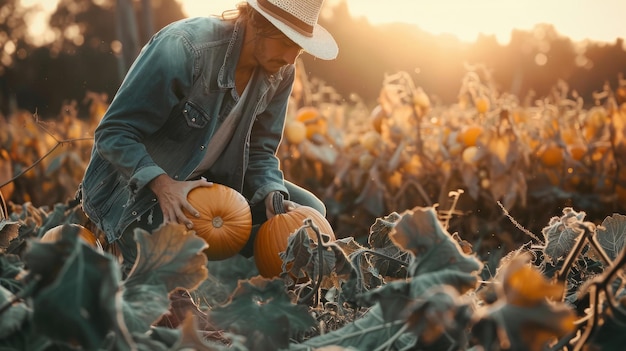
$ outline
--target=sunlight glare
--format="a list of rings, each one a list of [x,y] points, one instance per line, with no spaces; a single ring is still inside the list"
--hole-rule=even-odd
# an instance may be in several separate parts
[[[511,34],[514,29],[529,31],[539,24],[544,23],[552,24],[559,33],[577,41],[588,39],[613,43],[617,37],[624,38],[623,15],[626,11],[626,0],[578,0],[575,6],[561,1],[527,0],[476,0],[472,1],[460,0],[445,0],[422,2],[403,0],[388,0],[384,2],[378,0],[326,0],[327,4],[336,4],[342,1],[347,1],[348,8],[352,16],[366,18],[372,24],[395,22],[412,23],[433,34],[451,34],[466,42],[473,42],[481,34],[494,35],[501,44],[509,43]]]
[[[38,46],[47,44],[51,42],[55,39],[55,34],[51,31],[48,23],[51,15],[56,9],[59,0],[44,1],[38,0],[20,0],[20,5],[26,8],[33,8],[35,11],[30,12],[23,16],[28,28],[28,34],[30,42],[34,45]]]

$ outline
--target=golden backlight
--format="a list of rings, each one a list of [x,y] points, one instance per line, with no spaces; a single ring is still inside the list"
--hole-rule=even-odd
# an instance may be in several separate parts
[[[326,10],[343,1],[347,1],[350,13],[356,17],[363,17],[373,24],[396,22],[412,23],[433,34],[451,34],[463,41],[472,42],[481,34],[494,35],[500,43],[507,44],[513,29],[530,30],[540,23],[552,24],[559,33],[576,41],[588,39],[613,43],[617,37],[626,38],[626,31],[623,23],[626,12],[626,0],[578,0],[574,2],[559,0],[441,0],[434,1],[416,0],[326,0]],[[58,0],[21,0],[22,5],[29,7],[34,6],[42,11],[26,18],[34,38],[42,44],[53,39],[46,36],[47,20],[56,7]],[[219,14],[224,10],[232,8],[242,0],[178,0],[187,16],[203,16],[213,14]]]
[[[613,43],[617,37],[626,37],[626,30],[623,23],[626,12],[626,0],[578,0],[574,2],[558,0],[441,0],[434,1],[416,0],[326,0],[327,8],[342,1],[347,1],[350,13],[356,17],[365,17],[372,24],[395,22],[414,23],[421,28],[434,34],[449,33],[464,41],[473,42],[480,33],[494,35],[501,44],[508,43],[512,29],[531,30],[537,23],[551,23],[559,33],[577,41],[588,39]],[[188,16],[200,16],[208,14],[219,14],[222,10],[233,7],[240,0],[213,0],[209,1],[191,0],[179,0]]]

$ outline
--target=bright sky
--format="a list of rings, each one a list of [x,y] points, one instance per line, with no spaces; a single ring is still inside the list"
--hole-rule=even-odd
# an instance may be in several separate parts
[[[372,23],[399,22],[413,23],[434,34],[450,33],[467,42],[474,41],[480,33],[495,35],[500,43],[507,44],[513,29],[530,30],[538,23],[552,23],[558,32],[576,41],[588,39],[613,43],[617,37],[626,38],[626,26],[624,22],[626,11],[626,0],[397,0],[346,0],[352,16],[365,17]],[[235,4],[242,0],[179,0],[187,16],[202,16],[210,14],[219,14],[224,10],[234,8]],[[57,0],[21,0],[23,5],[40,7],[44,12],[29,18],[31,32],[39,36],[44,35],[47,14],[56,8]],[[326,8],[342,0],[326,0]]]
[[[559,33],[577,41],[588,39],[613,43],[617,37],[626,38],[626,0],[406,0],[346,0],[352,16],[365,17],[373,24],[388,22],[404,22],[417,24],[421,28],[434,34],[449,33],[464,41],[473,42],[480,33],[496,35],[499,42],[506,44],[509,40],[512,29],[531,30],[537,23],[552,23]],[[232,8],[239,0],[178,0],[183,6],[184,11],[189,15],[219,14],[222,10]],[[342,0],[326,0],[327,6]]]

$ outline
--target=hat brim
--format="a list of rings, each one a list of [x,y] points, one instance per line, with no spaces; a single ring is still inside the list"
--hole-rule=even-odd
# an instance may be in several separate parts
[[[327,60],[331,60],[336,58],[338,54],[338,46],[332,35],[324,28],[318,24],[315,25],[312,36],[306,36],[287,25],[282,21],[276,18],[259,6],[257,0],[246,0],[248,4],[262,15],[291,40],[300,46],[306,52],[320,59]]]

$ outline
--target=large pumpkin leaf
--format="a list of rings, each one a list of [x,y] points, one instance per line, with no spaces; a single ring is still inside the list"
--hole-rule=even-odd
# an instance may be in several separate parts
[[[137,260],[123,285],[127,286],[145,284],[163,284],[168,292],[178,288],[193,290],[209,275],[206,267],[207,259],[203,252],[207,245],[205,241],[196,235],[194,231],[188,231],[183,224],[167,223],[158,228],[151,234],[141,229],[136,229],[134,237],[138,247]]]
[[[29,316],[30,310],[23,301],[18,303],[13,303],[6,311],[2,312],[0,320],[0,340],[4,339],[16,331],[19,330]],[[0,285],[0,307],[3,307],[10,303],[14,296],[10,291]]]
[[[113,257],[102,255],[80,241],[77,234],[78,228],[63,226],[61,241],[53,243],[41,243],[34,240],[25,256],[26,265],[30,268],[30,276],[42,276],[40,289],[34,292],[33,303],[33,319],[34,327],[38,332],[56,341],[81,345],[87,349],[95,349],[101,346],[110,331],[123,332],[123,323],[118,320],[118,296],[120,284],[119,268]]]
[[[419,299],[415,299],[411,305],[402,312],[406,316],[408,331],[417,336],[420,343],[427,345],[432,344],[446,336],[447,344],[454,342],[456,347],[460,348],[466,345],[467,339],[465,331],[470,322],[471,316],[470,305],[461,301],[462,299],[457,290],[448,285],[439,285],[430,289]],[[447,349],[453,349],[452,345]]]
[[[196,300],[207,307],[221,304],[226,302],[231,294],[238,285],[238,281],[248,279],[259,274],[254,261],[241,255],[235,255],[227,259],[216,261],[208,261],[207,265],[208,269],[208,276],[197,289],[192,292]]]
[[[18,237],[19,231],[19,223],[14,221],[9,221],[2,218],[0,221],[0,253],[5,252],[9,245],[12,240]]]
[[[619,214],[614,214],[611,216],[606,217],[602,223],[601,227],[598,227],[596,231],[596,237],[600,245],[607,255],[613,260],[615,259],[624,248],[626,237],[626,216]]]
[[[495,279],[500,282],[496,286],[500,295],[506,299],[509,304],[523,307],[526,306],[530,307],[544,302],[548,300],[561,301],[565,290],[564,283],[555,283],[550,281],[543,275],[541,271],[531,264],[532,256],[529,252],[516,253],[513,257],[504,262],[498,270]]]
[[[398,315],[410,305],[414,299],[411,295],[411,281],[407,280],[396,280],[398,281],[393,281],[373,290],[365,292],[358,297],[359,304],[363,306],[372,306],[379,303],[382,313],[382,317],[385,322],[392,322],[398,320]]]
[[[316,279],[321,274],[324,278],[329,277],[334,272],[338,278],[347,278],[353,270],[350,261],[341,248],[332,242],[319,246],[316,241],[310,239],[309,234],[313,229],[307,225],[303,225],[291,235],[289,235],[287,249],[279,254],[283,261],[281,277],[286,278],[290,277]],[[321,249],[321,263],[319,254]]]
[[[250,349],[267,350],[286,348],[289,343],[289,337],[295,333],[308,330],[315,325],[315,321],[309,313],[306,306],[293,304],[286,290],[283,280],[277,278],[269,279],[258,276],[246,281],[240,281],[238,287],[233,293],[228,303],[214,308],[207,313],[213,324],[232,332],[247,337],[246,344]]]
[[[163,225],[150,234],[143,229],[135,229],[135,237],[138,247],[138,257],[128,277],[124,282],[124,292],[123,296],[124,310],[124,317],[130,332],[145,332],[161,316],[168,310],[169,302],[168,293],[178,288],[195,289],[208,275],[206,265],[208,260],[202,251],[208,246],[204,240],[196,236],[194,231],[187,231],[183,224],[168,223]]]
[[[417,207],[412,210],[405,211],[390,234],[390,238],[401,248],[413,253],[415,259],[409,268],[410,276],[417,276],[424,273],[445,269],[457,270],[468,273],[479,271],[482,267],[482,263],[474,257],[464,253],[459,244],[447,231],[440,222],[433,207]]]
[[[351,271],[349,279],[343,284],[341,297],[347,301],[355,301],[358,295],[365,291],[378,286],[382,283],[377,270],[370,263],[367,253],[370,250],[361,245],[351,237],[334,240],[333,245],[340,249],[350,260],[350,269]]]
[[[123,305],[124,319],[127,329],[134,333],[140,333],[148,331],[151,325],[167,312],[170,302],[168,296],[168,292],[164,284],[158,284],[134,284],[126,285],[123,294]]]
[[[390,336],[394,336],[404,326],[404,321],[398,320],[392,323],[386,323],[380,305],[376,303],[364,316],[341,328],[306,340],[299,344],[290,344],[289,351],[318,349],[333,346],[352,348],[359,350],[369,350],[384,349],[379,347],[384,344],[395,350],[409,350],[416,342],[416,338],[409,333],[404,333],[396,339],[390,341]]]
[[[360,350],[371,350],[381,348],[382,344],[397,349],[405,349],[415,344],[417,339],[412,333],[402,333],[398,339],[388,344],[389,336],[397,334],[409,321],[414,332],[421,335],[430,328],[437,329],[436,325],[418,325],[408,311],[418,311],[419,307],[415,303],[419,300],[432,288],[446,285],[452,287],[460,293],[476,285],[478,278],[476,273],[483,267],[474,257],[464,254],[455,239],[442,227],[433,210],[416,208],[401,215],[390,236],[396,245],[413,253],[415,259],[413,273],[407,280],[398,280],[389,282],[376,289],[362,293],[357,300],[363,305],[372,307],[364,316],[338,330],[312,338],[302,343],[308,347],[320,347],[334,345],[345,347],[354,347]],[[290,349],[299,350],[298,346]]]
[[[549,342],[574,330],[576,317],[572,309],[564,304],[552,304],[545,301],[532,307],[522,307],[509,304],[503,301],[499,301],[488,308],[473,327],[472,332],[481,345],[499,345],[499,349],[539,351],[544,350]]]
[[[372,266],[376,268],[380,275],[384,277],[392,277],[403,278],[407,276],[406,268],[410,260],[408,253],[396,245],[389,236],[398,220],[401,218],[400,214],[394,212],[383,218],[377,218],[375,222],[370,228],[370,233],[368,237],[368,241],[370,249],[381,255],[372,255],[369,259]],[[386,257],[392,257],[394,260],[387,259]],[[406,262],[402,265],[400,262]]]
[[[566,335],[575,329],[576,314],[571,306],[559,301],[563,291],[562,283],[558,282],[552,283],[543,277],[538,268],[530,264],[532,258],[528,253],[517,255],[505,262],[499,270],[495,284],[497,284],[498,298],[496,302],[477,311],[476,323],[472,332],[482,345],[499,345],[503,348],[511,348],[515,350],[526,350],[537,351],[544,350],[547,343],[558,337]]]
[[[542,229],[546,244],[544,251],[547,260],[554,262],[565,256],[572,250],[583,230],[580,226],[583,222],[586,215],[583,211],[577,212],[568,207],[562,210],[563,216],[559,217],[552,217],[549,222],[548,226]]]
[[[313,247],[313,243],[308,234],[307,227],[303,225],[288,237],[288,243],[285,251],[278,254],[283,262],[282,267],[283,273],[280,275],[287,277],[291,275],[296,278],[315,277],[315,275],[309,275],[306,273],[315,269],[312,259],[315,248]],[[326,270],[328,266],[324,265],[324,270]]]
[[[23,289],[23,282],[18,278],[25,273],[24,264],[18,255],[4,254],[0,256],[0,286],[2,286],[10,292],[14,294]]]
[[[37,237],[41,238],[46,232],[52,228],[64,223],[67,216],[65,213],[69,207],[65,204],[55,204],[53,209],[51,212],[47,213],[40,226],[37,231]]]
[[[374,290],[366,292],[361,295],[359,300],[362,305],[367,306],[379,304],[386,322],[391,322],[404,319],[406,310],[410,305],[414,304],[415,300],[421,298],[431,289],[441,286],[449,286],[457,291],[457,293],[463,292],[476,285],[478,279],[476,275],[456,270],[449,270],[445,269],[440,271],[428,273],[414,277],[409,280],[398,280],[390,282]]]

